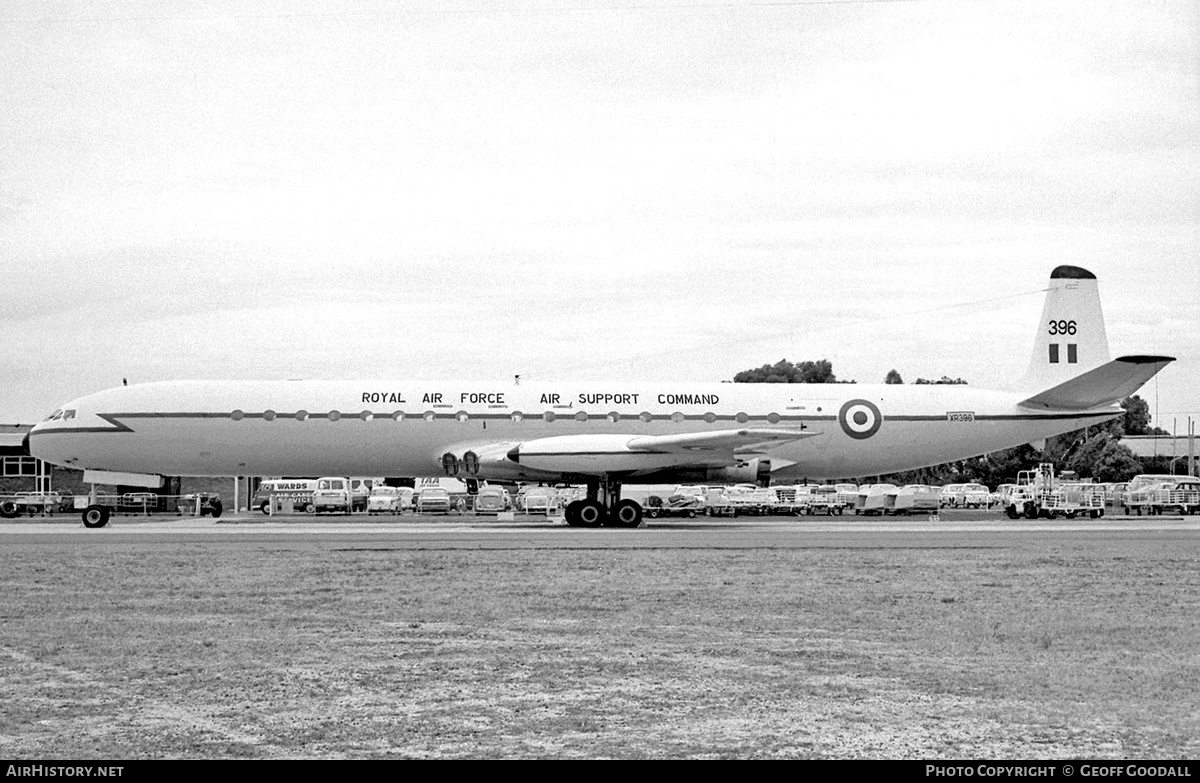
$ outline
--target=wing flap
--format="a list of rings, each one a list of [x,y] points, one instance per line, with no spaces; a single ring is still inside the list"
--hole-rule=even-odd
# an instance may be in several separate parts
[[[751,427],[732,430],[723,430],[711,432],[699,432],[654,436],[640,436],[632,438],[624,445],[632,451],[678,452],[695,451],[730,451],[765,443],[774,443],[797,440],[818,435],[817,431],[780,428]]]
[[[1022,407],[1053,410],[1083,410],[1115,403],[1131,395],[1169,363],[1174,361],[1174,357],[1156,356],[1124,356],[1111,361],[1039,393],[1020,402]]]

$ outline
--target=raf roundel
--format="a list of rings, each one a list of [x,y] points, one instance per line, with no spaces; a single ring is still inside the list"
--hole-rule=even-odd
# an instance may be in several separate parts
[[[872,437],[880,428],[883,418],[878,407],[869,401],[861,399],[854,399],[843,404],[839,411],[838,420],[841,427],[848,436],[855,439],[864,439]]]

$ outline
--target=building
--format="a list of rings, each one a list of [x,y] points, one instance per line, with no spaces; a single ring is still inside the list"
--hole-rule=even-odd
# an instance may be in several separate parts
[[[1121,438],[1120,444],[1127,446],[1138,459],[1157,458],[1170,458],[1173,473],[1197,475],[1197,459],[1191,460],[1192,470],[1188,471],[1189,453],[1194,457],[1200,457],[1200,440],[1186,436],[1152,435],[1128,435]]]

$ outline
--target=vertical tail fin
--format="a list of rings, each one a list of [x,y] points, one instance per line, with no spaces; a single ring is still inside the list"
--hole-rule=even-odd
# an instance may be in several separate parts
[[[1055,386],[1108,362],[1110,357],[1104,321],[1098,291],[1097,278],[1089,271],[1075,266],[1059,266],[1051,272],[1050,284],[1036,334],[1031,362],[1022,383],[1022,389],[1041,390]]]

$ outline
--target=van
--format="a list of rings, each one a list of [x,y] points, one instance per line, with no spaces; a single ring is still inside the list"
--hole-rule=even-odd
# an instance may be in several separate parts
[[[259,509],[263,514],[270,514],[274,499],[281,499],[290,501],[296,510],[306,512],[313,512],[313,493],[316,488],[317,479],[267,479],[260,483],[251,501],[251,507]]]
[[[317,479],[313,495],[311,512],[340,511],[346,513],[366,510],[371,486],[373,480],[367,479],[340,477],[324,477]]]

